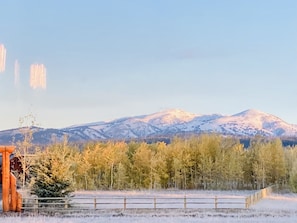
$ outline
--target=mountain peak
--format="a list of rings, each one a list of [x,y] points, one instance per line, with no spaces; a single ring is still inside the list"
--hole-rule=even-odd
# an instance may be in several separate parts
[[[178,117],[191,116],[196,115],[191,113],[190,113],[181,109],[167,109],[169,110],[165,110],[160,112],[158,112],[154,114],[166,115],[170,115]]]
[[[237,114],[233,115],[233,117],[239,117],[247,119],[251,119],[252,120],[257,121],[257,120],[261,122],[284,122],[283,120],[278,117],[261,111],[254,109],[249,109]]]
[[[258,110],[254,109],[250,109],[243,111],[232,116],[255,116],[264,115],[268,115],[268,114]]]
[[[197,115],[190,113],[180,109],[171,109],[159,112],[147,116],[143,119],[147,122],[151,122],[155,124],[159,123],[160,124],[171,124],[183,122],[187,122],[191,120],[197,116]]]

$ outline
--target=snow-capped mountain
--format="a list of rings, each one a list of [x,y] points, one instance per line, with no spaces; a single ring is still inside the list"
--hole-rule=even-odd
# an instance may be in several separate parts
[[[289,124],[277,117],[260,111],[254,110],[247,110],[240,113],[230,116],[224,116],[214,120],[208,123],[215,132],[233,135],[248,136],[260,135],[267,136],[279,136],[277,137],[285,136],[289,137],[290,136],[297,136],[297,130],[296,126]]]
[[[257,135],[277,137],[297,137],[297,125],[289,124],[277,117],[257,110],[247,110],[230,116],[226,116],[218,114],[206,115],[200,115],[191,113],[177,109],[173,109],[152,114],[117,119],[109,122],[97,122],[86,124],[73,126],[61,129],[52,129],[34,128],[33,138],[35,143],[48,143],[53,140],[58,141],[62,139],[64,135],[68,136],[69,141],[81,141],[119,139],[119,140],[140,139],[151,138],[163,136],[169,136],[185,134],[216,133],[227,135],[231,135],[249,137]],[[17,140],[22,138],[19,129],[0,131],[0,143],[3,144],[11,143],[13,138]]]

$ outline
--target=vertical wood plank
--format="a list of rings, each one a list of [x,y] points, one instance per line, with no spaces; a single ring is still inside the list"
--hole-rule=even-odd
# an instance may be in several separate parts
[[[9,199],[10,191],[10,162],[9,157],[10,155],[11,154],[6,151],[5,150],[2,154],[2,192],[3,208],[3,212],[8,212],[10,209],[10,203]]]
[[[15,176],[11,173],[10,174],[10,189],[11,193],[10,208],[11,211],[16,211],[17,209],[17,197],[16,184],[16,180]]]
[[[17,206],[16,210],[17,212],[21,212],[22,208],[22,195],[21,194],[17,192]]]

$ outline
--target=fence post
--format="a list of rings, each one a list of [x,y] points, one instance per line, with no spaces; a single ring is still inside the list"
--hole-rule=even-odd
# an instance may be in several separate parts
[[[96,210],[97,205],[97,201],[95,197],[94,199],[94,209]]]
[[[186,198],[186,194],[184,197],[184,209],[188,208],[187,207],[187,204],[186,201],[187,203]]]
[[[126,210],[126,196],[124,199],[124,210]]]
[[[69,200],[66,196],[65,198],[65,209],[68,209],[69,205]]]
[[[39,206],[38,202],[38,198],[36,195],[34,205],[34,211],[38,213]]]
[[[215,205],[215,209],[217,209],[218,202],[217,201],[217,196],[215,196],[214,201]]]
[[[156,209],[156,197],[154,197],[154,209]]]
[[[246,209],[249,208],[249,197],[246,197],[245,202],[245,207]]]

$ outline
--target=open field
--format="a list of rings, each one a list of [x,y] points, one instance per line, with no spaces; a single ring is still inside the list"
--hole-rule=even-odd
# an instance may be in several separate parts
[[[223,193],[220,191],[181,191],[177,190],[173,191],[166,191],[163,190],[159,191],[123,191],[111,192],[101,191],[93,192],[83,191],[75,193],[75,205],[87,208],[93,208],[95,198],[97,203],[95,208],[104,209],[131,209],[135,208],[140,209],[197,209],[201,208],[205,209],[218,208],[245,208],[245,197],[255,192],[253,191],[224,191]],[[87,205],[83,204],[87,202]]]
[[[162,209],[129,209],[125,210],[119,209],[106,209],[95,212],[90,212],[89,214],[73,213],[68,215],[44,216],[35,216],[31,213],[24,213],[18,216],[14,216],[2,215],[0,219],[0,223],[6,223],[10,222],[17,223],[88,223],[114,222],[125,223],[136,222],[141,223],[152,222],[161,223],[190,222],[188,223],[197,222],[207,223],[218,222],[228,222],[233,223],[237,222],[242,223],[251,222],[255,223],[259,222],[264,223],[293,223],[297,222],[297,195],[290,193],[285,194],[272,194],[259,202],[248,209],[238,208],[224,209],[226,208],[210,209],[173,209],[169,207]],[[136,196],[160,196],[175,197],[184,196],[185,192],[189,196],[211,196],[216,195],[218,196],[237,197],[249,195],[250,191],[187,191],[151,192],[147,191],[139,192],[99,192],[78,192],[74,195],[79,196],[113,196],[117,197],[125,195]]]

